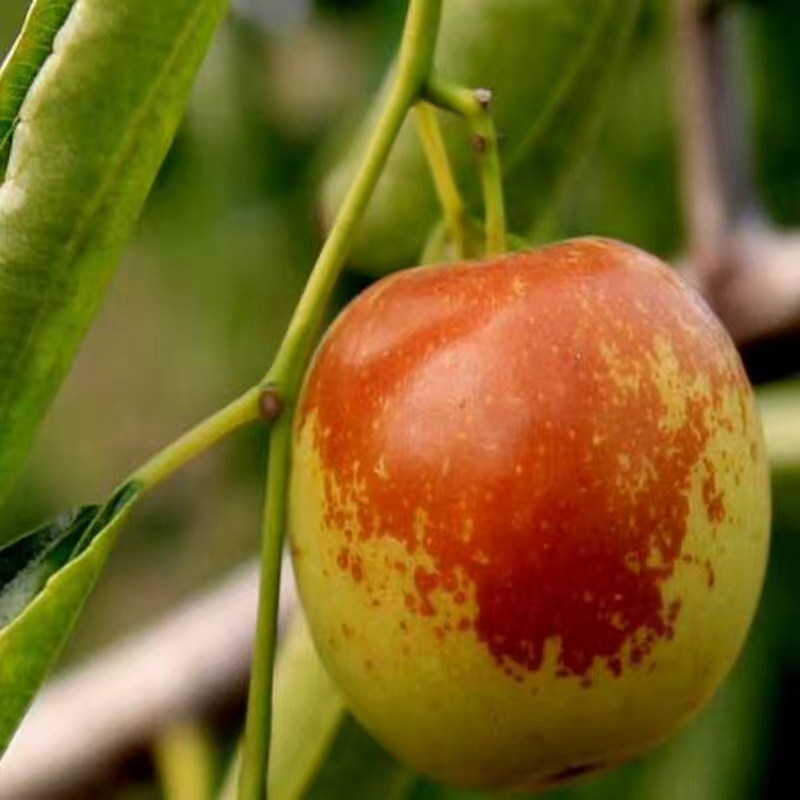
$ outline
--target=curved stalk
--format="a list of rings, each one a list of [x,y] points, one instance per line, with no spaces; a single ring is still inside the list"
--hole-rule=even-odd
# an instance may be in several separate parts
[[[130,475],[126,483],[133,483],[142,491],[152,488],[170,476],[180,468],[237,429],[257,420],[261,415],[261,398],[264,390],[256,387],[249,390],[241,396],[202,422],[165,448]]]
[[[440,202],[446,227],[452,237],[457,257],[463,259],[466,255],[467,223],[466,208],[456,183],[435,109],[429,103],[421,102],[415,106],[415,115],[420,138]]]
[[[487,238],[486,247],[488,255],[496,255],[507,251],[507,226],[497,131],[491,111],[491,91],[479,89],[475,90],[445,82],[437,77],[431,77],[425,87],[425,98],[433,104],[458,115],[466,120],[472,131],[473,146],[479,158],[480,170],[485,209]]]

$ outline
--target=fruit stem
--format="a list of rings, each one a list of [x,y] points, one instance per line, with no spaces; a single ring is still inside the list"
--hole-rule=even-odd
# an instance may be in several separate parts
[[[441,13],[442,0],[411,0],[393,84],[357,175],[344,200],[295,311],[275,360],[265,380],[274,384],[287,402],[294,402],[324,319],[324,314],[344,264],[353,233],[371,197],[395,140],[408,113],[420,96],[431,72]]]
[[[498,255],[507,250],[506,231],[506,216],[498,138],[491,107],[492,101],[491,91],[481,89],[471,89],[449,83],[436,76],[432,76],[425,85],[425,98],[434,105],[459,115],[467,121],[472,131],[473,146],[479,158],[480,170],[484,200],[487,236],[486,247],[488,255]]]
[[[466,208],[460,193],[452,170],[445,143],[435,108],[426,102],[418,102],[414,108],[418,131],[443,212],[446,226],[449,230],[453,241],[457,257],[463,259],[466,255]]]
[[[284,413],[271,431],[267,484],[264,508],[259,603],[256,636],[253,657],[239,787],[239,800],[262,800],[267,797],[267,781],[271,734],[274,665],[277,641],[277,622],[283,541],[285,536],[288,480],[290,463],[292,419],[290,413]]]
[[[131,474],[126,482],[136,484],[142,492],[153,487],[169,477],[180,468],[237,429],[257,420],[261,414],[261,400],[264,390],[259,387],[254,387],[170,444]]]

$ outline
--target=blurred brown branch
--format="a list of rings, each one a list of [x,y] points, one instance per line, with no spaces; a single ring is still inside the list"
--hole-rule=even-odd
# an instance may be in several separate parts
[[[742,50],[736,10],[733,3],[710,3],[697,0],[676,0],[676,40],[678,55],[678,97],[682,134],[682,165],[684,204],[689,251],[687,263],[681,266],[684,276],[700,290],[727,325],[740,346],[760,339],[771,339],[800,330],[800,231],[781,232],[771,225],[762,208],[755,185],[749,126],[742,90]]]
[[[781,336],[800,332],[800,231],[781,232],[762,222],[751,220],[740,223],[724,240],[716,254],[719,266],[710,274],[693,262],[682,267],[683,275],[698,287],[728,327],[737,343],[742,346],[761,340],[778,340]]]

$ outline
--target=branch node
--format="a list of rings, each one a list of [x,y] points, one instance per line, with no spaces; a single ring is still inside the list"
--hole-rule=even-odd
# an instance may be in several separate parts
[[[472,146],[475,151],[479,154],[483,154],[487,151],[488,145],[487,138],[483,135],[477,133],[472,135],[471,140]]]
[[[263,420],[269,423],[273,423],[280,417],[284,410],[285,406],[279,391],[275,386],[267,386],[263,390],[259,399],[259,407],[261,416]]]

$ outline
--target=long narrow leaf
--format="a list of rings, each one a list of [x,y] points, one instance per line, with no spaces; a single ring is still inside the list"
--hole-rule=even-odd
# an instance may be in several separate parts
[[[227,0],[76,0],[68,10],[64,0],[35,0],[21,38],[0,72],[0,141],[11,139],[4,180],[0,188],[0,500],[27,454],[39,422],[65,376],[101,300],[182,115],[193,79],[211,38],[227,7]]]
[[[55,0],[47,3],[34,3],[31,7],[20,35],[0,71],[0,178],[4,177],[14,129],[19,121],[22,104],[32,83],[43,64],[52,52],[55,35],[63,24],[75,0]]]
[[[273,739],[269,773],[269,797],[276,800],[402,800],[417,779],[413,772],[401,765],[366,733],[347,710],[343,695],[319,659],[304,618],[299,614],[295,619],[280,652],[276,667],[275,706],[273,712]],[[237,794],[238,760],[230,772],[220,800],[234,800]]]
[[[48,579],[67,563],[83,534],[91,527],[99,512],[99,506],[87,506],[72,514],[64,515],[53,522],[44,525],[0,550],[0,629],[6,626],[23,611],[43,587]]]

